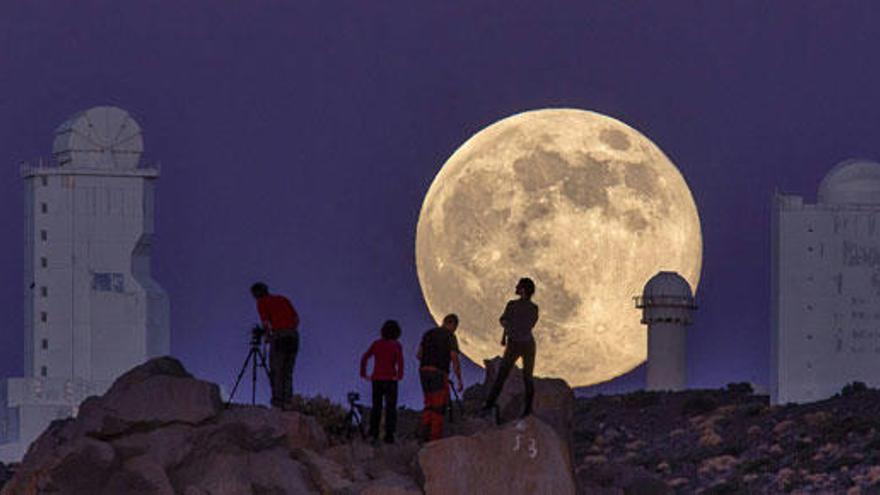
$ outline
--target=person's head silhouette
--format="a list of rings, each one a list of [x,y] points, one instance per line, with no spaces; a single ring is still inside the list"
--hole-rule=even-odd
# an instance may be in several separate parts
[[[526,299],[530,299],[535,291],[535,285],[532,279],[526,277],[519,280],[516,286],[516,294]]]

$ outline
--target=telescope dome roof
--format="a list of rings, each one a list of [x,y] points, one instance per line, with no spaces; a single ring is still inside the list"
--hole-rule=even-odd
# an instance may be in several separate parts
[[[661,271],[652,277],[646,284],[643,291],[643,298],[668,297],[673,297],[692,298],[692,290],[687,280],[677,273],[669,271]]]
[[[818,202],[826,204],[880,204],[880,164],[871,160],[861,159],[851,159],[839,163],[825,176],[820,184],[818,192]]]

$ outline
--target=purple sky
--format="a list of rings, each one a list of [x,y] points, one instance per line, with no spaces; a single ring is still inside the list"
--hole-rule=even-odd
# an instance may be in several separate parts
[[[769,332],[769,200],[774,189],[803,194],[812,202],[823,173],[845,157],[880,157],[880,3],[835,1],[815,2],[510,2],[322,2],[184,2],[0,2],[0,164],[0,226],[0,376],[21,374],[22,189],[17,162],[49,155],[53,129],[71,114],[102,103],[129,109],[144,128],[148,157],[161,161],[154,275],[171,295],[173,351],[193,373],[229,385],[246,351],[247,331],[256,318],[247,288],[257,278],[291,297],[303,316],[303,343],[295,381],[297,390],[340,397],[349,389],[369,390],[356,376],[357,359],[387,317],[402,323],[409,364],[402,397],[411,404],[419,394],[411,351],[431,321],[422,299],[414,265],[414,231],[422,199],[441,164],[468,137],[496,120],[524,110],[560,106],[590,109],[621,119],[650,137],[677,165],[691,187],[702,218],[705,258],[698,296],[701,306],[688,342],[691,386],[719,386],[731,381],[767,382]],[[618,387],[640,383],[640,372],[618,381]]]

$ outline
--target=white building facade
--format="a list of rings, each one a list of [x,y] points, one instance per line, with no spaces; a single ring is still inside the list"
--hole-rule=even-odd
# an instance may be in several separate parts
[[[816,204],[806,204],[800,196],[775,194],[772,207],[771,236],[772,263],[771,292],[772,302],[770,388],[771,403],[808,402],[825,399],[840,391],[848,382],[861,381],[871,386],[880,386],[880,164],[864,160],[849,160],[839,164],[828,173],[821,183]]]
[[[52,165],[22,167],[25,192],[24,289],[24,377],[7,379],[0,387],[0,462],[18,461],[29,445],[53,420],[75,415],[79,403],[87,396],[103,393],[118,375],[151,357],[170,354],[169,306],[166,294],[150,275],[150,260],[154,234],[154,189],[159,169],[141,166],[142,139],[140,126],[123,110],[113,107],[97,107],[75,115],[56,130]]]

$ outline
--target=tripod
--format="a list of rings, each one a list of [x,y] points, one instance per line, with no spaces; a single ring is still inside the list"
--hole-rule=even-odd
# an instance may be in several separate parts
[[[464,416],[464,409],[459,394],[456,389],[451,378],[448,381],[448,387],[451,389],[454,400],[451,400],[448,405],[449,421],[450,423],[454,423],[454,406],[457,402],[459,409],[459,416],[462,417]]]
[[[266,374],[268,380],[271,382],[269,371],[266,364],[265,354],[261,349],[260,345],[263,332],[257,332],[256,329],[252,332],[252,337],[250,343],[250,349],[238,375],[226,404],[227,409],[232,401],[242,378],[248,368],[250,362],[251,373],[252,391],[251,404],[255,405],[256,400],[257,378],[257,368],[262,367]]]
[[[364,413],[364,406],[357,402],[360,398],[359,394],[355,392],[350,392],[347,397],[350,406],[349,411],[346,417],[346,423],[347,427],[346,436],[349,440],[351,439],[355,430],[359,431],[362,439],[366,440],[367,436],[363,425]]]

